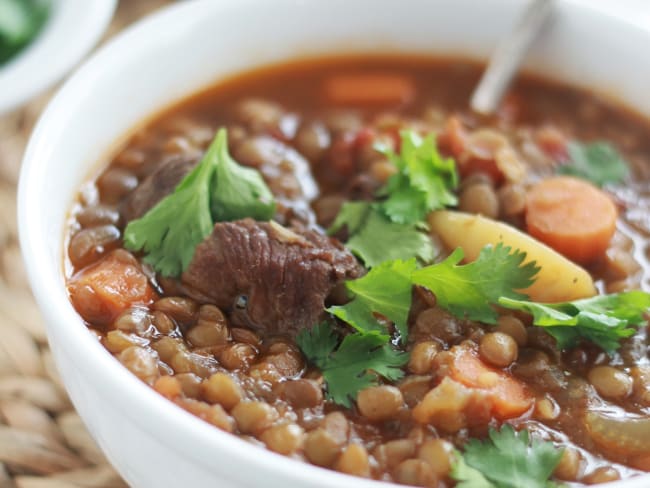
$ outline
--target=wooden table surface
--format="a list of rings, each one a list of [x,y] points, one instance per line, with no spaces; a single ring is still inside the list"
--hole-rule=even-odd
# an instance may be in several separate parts
[[[49,350],[41,317],[34,303],[24,271],[18,245],[16,221],[16,188],[22,156],[31,131],[39,115],[56,89],[55,87],[17,110],[0,118],[0,488],[115,488],[127,486],[112,468],[87,432],[79,417],[72,407],[58,376]],[[121,0],[103,42],[141,17],[172,1],[168,0]]]

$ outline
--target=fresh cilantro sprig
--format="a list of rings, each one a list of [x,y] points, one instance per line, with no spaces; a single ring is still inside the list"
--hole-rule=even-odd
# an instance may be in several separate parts
[[[457,481],[457,488],[548,488],[561,486],[549,479],[560,461],[564,450],[556,448],[552,443],[532,438],[527,430],[515,431],[512,426],[505,424],[500,430],[490,429],[489,438],[484,441],[472,439],[465,445],[463,455],[456,450],[450,476]]]
[[[397,171],[378,192],[376,202],[348,202],[343,206],[328,233],[333,234],[346,227],[349,237],[346,246],[370,268],[388,260],[417,258],[424,263],[431,262],[436,254],[431,239],[427,234],[426,214],[433,210],[456,205],[457,199],[453,191],[459,182],[454,160],[441,157],[436,147],[433,135],[423,138],[412,131],[401,131],[401,149],[399,154],[384,147],[378,147],[396,167]]]
[[[49,2],[45,0],[0,0],[0,65],[9,60],[31,42],[32,42],[42,28],[48,17],[51,7]]]
[[[413,276],[413,284],[425,287],[436,296],[437,304],[459,317],[491,324],[497,323],[498,315],[493,306],[500,298],[525,299],[526,295],[517,291],[526,288],[532,284],[539,269],[535,262],[524,263],[527,254],[499,243],[495,247],[489,246],[484,247],[475,261],[464,265],[459,264],[465,255],[459,247],[446,259],[439,263],[414,271]]]
[[[534,262],[524,264],[526,254],[499,243],[498,246],[486,246],[474,262],[459,266],[464,254],[459,247],[446,259],[440,263],[418,268],[415,259],[404,261],[399,260],[385,262],[374,268],[364,277],[345,283],[352,297],[351,301],[344,305],[331,307],[327,310],[358,331],[368,333],[387,334],[377,319],[378,314],[394,322],[404,343],[408,336],[407,319],[412,300],[412,287],[418,284],[433,292],[439,305],[458,317],[490,323],[496,323],[498,315],[494,308],[500,297],[523,299],[528,297],[517,290],[526,288],[532,284],[539,269]]]
[[[145,252],[144,261],[152,265],[156,271],[165,276],[179,276],[191,261],[196,247],[212,230],[214,222],[250,217],[259,220],[269,220],[276,210],[273,196],[257,170],[240,166],[228,154],[226,129],[221,128],[198,165],[178,184],[173,193],[167,196],[140,218],[129,222],[124,232],[124,244],[127,249]]]
[[[429,262],[435,257],[435,251],[430,237],[417,226],[410,224],[399,224],[391,221],[381,210],[376,203],[362,202],[347,202],[343,206],[328,233],[335,233],[345,226],[350,236],[345,246],[369,267],[376,266],[388,260],[400,259],[405,260],[414,257],[425,263]]]
[[[337,404],[350,408],[352,401],[360,390],[377,384],[380,376],[390,381],[396,381],[405,374],[400,368],[408,361],[408,354],[394,350],[383,335],[356,333],[345,336],[341,342],[328,323],[322,323],[309,330],[303,329],[296,338],[297,343],[307,358],[320,369],[327,386],[327,397]]]
[[[359,332],[371,334],[387,335],[387,332],[376,319],[376,314],[380,314],[393,322],[404,341],[408,334],[407,321],[411,302],[412,276],[417,267],[416,259],[406,261],[397,260],[385,262],[370,270],[368,274],[356,280],[346,282],[346,287],[353,297],[351,301],[344,305],[331,307],[327,309],[332,314],[347,323]]]
[[[574,346],[581,338],[595,343],[610,354],[618,348],[621,340],[634,334],[637,327],[646,321],[645,315],[650,308],[650,294],[637,290],[613,294],[596,296],[591,298],[559,303],[546,304],[514,299],[510,297],[503,297],[498,300],[499,305],[509,309],[525,311],[531,314],[535,325],[544,327],[547,332],[556,339],[559,348],[564,349]]]
[[[382,146],[378,147],[398,169],[397,173],[390,177],[386,185],[378,194],[388,196],[381,204],[381,208],[393,222],[405,224],[413,224],[423,221],[430,211],[456,205],[458,201],[453,191],[458,185],[458,176],[454,160],[450,158],[443,158],[438,151],[433,134],[423,138],[413,131],[403,131],[400,133],[401,141],[400,154]]]
[[[622,158],[618,152],[611,144],[602,141],[585,144],[574,142],[568,144],[569,162],[558,167],[558,173],[571,175],[588,180],[597,185],[602,186],[609,183],[619,183],[625,179],[629,174],[629,166]]]

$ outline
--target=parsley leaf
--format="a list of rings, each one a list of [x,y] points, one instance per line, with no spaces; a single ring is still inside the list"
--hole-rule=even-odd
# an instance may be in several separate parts
[[[640,326],[645,320],[644,314],[650,309],[650,294],[638,290],[627,292],[598,296],[591,298],[551,304],[543,304],[504,297],[498,300],[501,306],[511,309],[525,311],[533,315],[534,325],[545,327],[547,332],[555,338],[559,348],[564,349],[573,346],[581,338],[595,343],[610,354],[620,346],[620,340],[634,334],[636,330],[632,326]]]
[[[395,260],[385,262],[371,269],[368,274],[358,279],[346,282],[347,290],[353,294],[353,299],[347,304],[340,306],[333,306],[327,309],[331,313],[340,319],[346,322],[358,331],[364,333],[375,333],[386,335],[385,329],[376,319],[374,314],[380,314],[394,322],[404,343],[408,334],[407,320],[411,304],[412,292],[412,275],[417,266],[415,258],[408,261]]]
[[[468,465],[465,461],[460,452],[454,450],[453,454],[454,460],[451,467],[450,477],[457,482],[454,488],[498,488],[494,484],[487,480],[480,471]]]
[[[145,252],[144,261],[153,266],[155,270],[165,276],[178,276],[191,262],[196,247],[212,231],[213,223],[210,211],[210,182],[213,172],[210,160],[204,158],[182,181],[173,192],[164,198],[141,218],[129,222],[124,232],[124,245],[127,249]]]
[[[455,463],[452,469],[452,477],[465,483],[466,488],[478,486],[488,488],[547,488],[558,485],[549,480],[563,453],[563,449],[557,449],[552,443],[535,439],[531,439],[527,430],[515,431],[512,426],[505,424],[499,432],[490,428],[489,439],[483,442],[472,438],[465,446],[463,457],[464,463]],[[471,468],[477,471],[483,476],[479,477]]]
[[[50,2],[43,0],[0,0],[0,65],[7,61],[15,55],[31,42],[39,33],[47,19],[51,8]]]
[[[602,186],[608,183],[618,183],[624,180],[629,174],[628,164],[624,161],[618,152],[610,143],[600,141],[587,144],[583,144],[574,142],[568,144],[568,150],[570,158],[569,163],[558,167],[558,173],[571,175],[588,180],[597,185]]]
[[[338,344],[339,340],[338,336],[327,322],[323,322],[314,326],[311,330],[303,329],[297,336],[296,341],[305,356],[315,365],[320,368],[324,367],[329,356],[335,349]]]
[[[191,261],[196,247],[212,230],[215,221],[228,220],[250,217],[260,220],[268,220],[276,210],[272,194],[256,170],[239,166],[228,154],[226,129],[221,128],[198,165],[184,177],[174,190],[140,218],[129,222],[124,232],[124,244],[127,249],[145,252],[144,261],[152,265],[156,271],[165,276],[179,276]]]
[[[492,305],[502,297],[517,299],[523,299],[527,296],[516,291],[531,286],[539,269],[534,261],[521,266],[527,254],[518,250],[512,251],[511,247],[499,243],[495,247],[487,246],[481,250],[478,258],[469,264],[459,265],[464,255],[462,249],[458,248],[444,261],[415,271],[413,275],[413,283],[427,288],[435,295],[438,304],[457,316],[492,324],[496,323],[498,316]]]
[[[327,384],[327,396],[334,402],[347,408],[351,407],[351,401],[361,389],[378,384],[378,375],[392,382],[400,379],[404,373],[400,368],[408,361],[408,354],[399,352],[393,349],[383,336],[374,334],[364,334],[356,333],[345,336],[340,345],[336,349],[336,336],[327,323],[322,323],[309,330],[303,330],[296,338],[297,343],[307,358],[320,369]]]
[[[453,191],[459,183],[454,159],[443,159],[437,150],[433,134],[424,139],[412,131],[402,131],[400,155],[382,146],[376,147],[392,161],[398,171],[376,195],[382,201],[374,202],[349,202],[344,204],[335,221],[329,230],[330,235],[344,227],[348,229],[349,239],[346,246],[363,261],[368,268],[388,260],[417,258],[426,264],[434,259],[435,252],[425,219],[429,211],[458,203]]]
[[[218,133],[214,144],[205,156],[216,159],[215,180],[211,195],[211,207],[212,215],[215,221],[231,221],[248,217],[262,221],[271,219],[275,212],[275,205],[274,198],[259,172],[255,169],[242,166],[232,159],[228,152],[226,129],[221,129]],[[215,154],[209,154],[213,148]]]
[[[458,186],[458,177],[454,160],[450,158],[446,159],[442,158],[437,149],[434,137],[431,133],[424,139],[412,131],[401,131],[401,146],[399,155],[390,150],[379,148],[398,168],[398,172],[389,179],[385,187],[380,191],[380,195],[388,195],[387,199],[381,203],[381,208],[393,222],[405,224],[413,224],[424,220],[428,212],[448,206],[453,206],[457,204],[457,198],[453,191]]]
[[[376,204],[365,202],[347,202],[343,206],[336,219],[329,230],[329,234],[335,233],[343,227],[347,227],[350,237],[345,246],[362,260],[367,267],[373,267],[385,261],[399,259],[407,260],[415,256],[423,262],[429,262],[433,259],[435,252],[431,238],[414,225],[408,224],[396,224],[383,214]]]

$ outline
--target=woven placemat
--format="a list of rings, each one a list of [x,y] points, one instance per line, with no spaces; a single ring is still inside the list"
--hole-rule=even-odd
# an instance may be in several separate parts
[[[47,342],[42,319],[34,303],[26,278],[18,245],[16,219],[16,186],[23,152],[33,126],[53,92],[38,97],[13,113],[0,117],[0,488],[115,488],[128,486],[113,469],[88,433],[77,413],[73,409],[56,371]],[[121,0],[106,38],[110,37],[134,21],[170,1],[158,0]]]

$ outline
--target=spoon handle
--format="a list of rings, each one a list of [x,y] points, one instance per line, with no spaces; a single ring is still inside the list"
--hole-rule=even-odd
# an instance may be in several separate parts
[[[490,59],[488,66],[472,95],[470,102],[470,106],[473,111],[485,115],[493,113],[497,108],[505,92],[509,86],[530,46],[541,30],[552,10],[552,0],[532,0],[508,36],[501,41]]]

